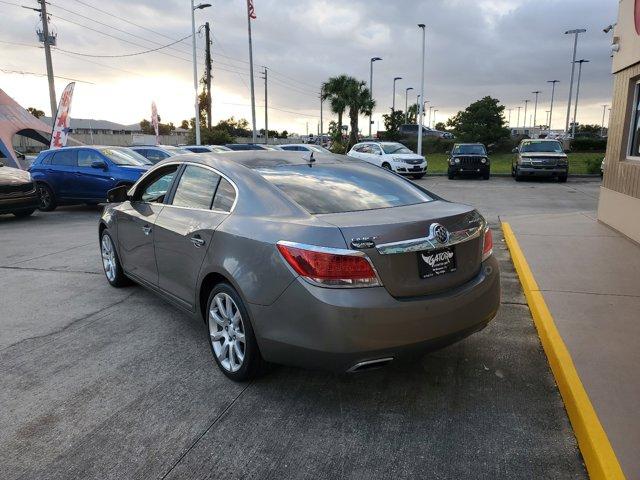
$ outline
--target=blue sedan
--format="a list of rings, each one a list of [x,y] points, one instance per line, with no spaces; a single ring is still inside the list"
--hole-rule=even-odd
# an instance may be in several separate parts
[[[122,147],[109,147],[83,146],[41,151],[29,169],[37,187],[40,201],[39,210],[51,211],[61,204],[75,204],[82,203],[95,204],[106,201],[108,190],[120,185],[133,185],[142,174],[150,167],[151,163],[140,155],[128,148]]]

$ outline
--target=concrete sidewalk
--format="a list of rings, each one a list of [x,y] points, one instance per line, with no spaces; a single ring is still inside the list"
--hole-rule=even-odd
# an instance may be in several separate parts
[[[640,404],[640,350],[638,343],[640,336],[640,247],[617,232],[597,222],[595,212],[515,216],[501,219],[510,224],[556,323],[558,329],[572,357],[580,377],[628,480],[640,479],[640,416],[637,409]]]

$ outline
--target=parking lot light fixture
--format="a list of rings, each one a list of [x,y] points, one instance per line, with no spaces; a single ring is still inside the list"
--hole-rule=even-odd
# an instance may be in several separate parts
[[[555,89],[555,85],[560,82],[558,81],[560,80],[548,80],[547,83],[551,83],[552,85],[551,99],[550,102],[549,119],[547,124],[548,126],[548,131],[550,134],[551,128],[552,118],[553,106]]]
[[[576,97],[574,107],[574,112],[572,130],[572,138],[575,138],[575,133],[577,117],[577,111],[579,95],[581,76],[582,67],[583,63],[588,63],[590,60],[582,59],[575,62],[579,64],[579,69],[576,88]]]
[[[373,63],[377,61],[381,61],[383,59],[380,57],[372,57],[370,60],[370,78],[369,87],[370,95],[370,99],[373,100]],[[373,137],[372,136],[372,125],[373,121],[372,120],[373,108],[371,114],[369,117],[369,138]]]
[[[523,124],[523,128],[526,128],[526,122],[527,108],[528,102],[531,100],[525,99],[524,102],[524,115]]]
[[[423,122],[424,112],[424,81],[425,61],[426,39],[426,25],[421,23],[417,25],[421,29],[422,37],[421,74],[420,97],[422,100],[419,104],[418,140],[417,151],[418,155],[422,155]]]
[[[414,87],[407,87],[405,90],[405,124],[408,123],[408,92],[415,89],[412,88]]]
[[[565,131],[565,135],[569,130],[569,126],[573,88],[574,72],[575,68],[577,47],[578,37],[579,34],[586,32],[586,29],[572,29],[564,32],[565,35],[574,35],[574,40],[572,57],[571,66],[571,71],[568,101],[566,118]]]

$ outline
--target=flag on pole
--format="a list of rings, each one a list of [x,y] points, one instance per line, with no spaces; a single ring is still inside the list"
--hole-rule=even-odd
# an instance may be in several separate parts
[[[71,104],[75,82],[70,82],[65,88],[60,99],[55,119],[53,124],[51,137],[50,148],[53,149],[65,147],[67,143],[68,136],[70,129],[70,112]]]
[[[152,101],[151,108],[151,123],[154,129],[155,134],[156,138],[156,144],[159,144],[159,125],[157,109],[155,102],[156,101]]]
[[[247,3],[248,15],[250,19],[256,19],[255,9],[253,4],[253,0],[247,0]]]

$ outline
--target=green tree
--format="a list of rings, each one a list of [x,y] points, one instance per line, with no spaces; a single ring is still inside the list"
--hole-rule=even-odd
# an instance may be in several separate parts
[[[150,121],[146,119],[142,119],[139,123],[141,130],[143,134],[155,134],[155,133]]]
[[[583,134],[585,134],[585,136],[600,136],[601,129],[601,125],[589,124],[584,124],[580,125],[577,125],[576,132]]]
[[[34,107],[28,107],[27,110],[30,113],[35,117],[39,119],[40,118],[45,115],[44,111],[38,109]]]
[[[343,74],[336,77],[332,77],[321,85],[321,97],[323,101],[329,100],[330,106],[333,113],[337,114],[338,118],[337,124],[338,126],[338,131],[342,132],[343,119],[343,115],[347,107],[347,89],[353,78]]]
[[[289,135],[287,130],[283,130],[280,135],[279,138],[286,139],[288,138],[288,134]]]
[[[188,129],[190,128],[189,121],[185,119],[186,120],[182,120],[180,128],[184,129]]]
[[[505,106],[499,105],[498,99],[487,96],[469,105],[464,111],[460,111],[454,116],[447,121],[447,125],[452,127],[456,137],[461,141],[466,142],[482,142],[486,144],[495,143],[510,137],[510,133],[505,124],[505,120],[503,114]]]
[[[366,87],[366,82],[358,80],[350,76],[345,95],[350,121],[350,133],[349,144],[352,145],[358,142],[358,137],[359,131],[358,124],[360,115],[369,116],[376,103],[371,98],[370,90]]]
[[[434,130],[444,131],[446,130],[446,126],[444,122],[437,122],[434,127],[436,129]]]
[[[404,112],[399,110],[395,110],[392,114],[383,114],[383,118],[386,132],[385,133],[385,138],[391,140],[397,140],[400,136],[400,131],[399,133],[400,126],[404,124]]]
[[[407,108],[407,123],[414,124],[416,125],[419,112],[418,113],[419,106],[416,102]]]

